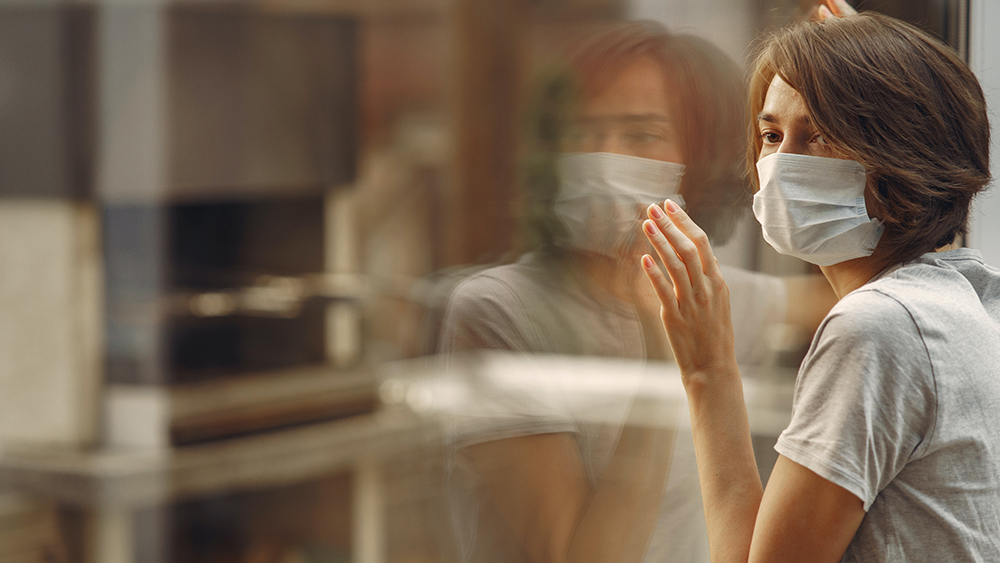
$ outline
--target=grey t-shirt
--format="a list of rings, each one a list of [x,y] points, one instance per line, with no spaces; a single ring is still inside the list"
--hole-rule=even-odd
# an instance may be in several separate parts
[[[984,265],[978,251],[963,249],[929,254],[886,273],[841,299],[822,323],[798,374],[791,421],[775,448],[781,454],[860,497],[867,512],[842,561],[969,562],[1000,561],[1000,270]]]
[[[472,276],[457,286],[448,306],[442,333],[442,353],[476,350],[502,350],[534,354],[560,354],[645,359],[666,344],[655,307],[646,312],[588,285],[569,267],[556,267],[531,253],[517,263],[488,269]],[[624,418],[599,425],[581,423],[562,406],[543,403],[533,395],[507,390],[500,394],[493,389],[479,397],[482,413],[490,413],[490,420],[461,420],[453,439],[453,447],[521,435],[566,431],[575,434],[586,472],[594,483],[613,452]],[[708,545],[691,433],[678,432],[662,501],[662,509],[650,539],[645,561],[708,562]],[[460,457],[454,457],[450,478],[451,509],[463,561],[506,562],[519,560],[524,554],[511,544],[504,524],[484,485],[470,468],[464,466]],[[763,343],[766,325],[784,321],[786,292],[780,279],[727,267],[724,271],[730,290],[739,361],[754,364],[767,356]],[[506,420],[497,422],[496,412],[506,410]]]

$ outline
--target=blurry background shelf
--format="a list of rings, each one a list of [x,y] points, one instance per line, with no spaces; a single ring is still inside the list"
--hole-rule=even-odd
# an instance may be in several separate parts
[[[356,464],[401,455],[408,451],[441,445],[439,425],[401,411],[387,411],[301,426],[272,432],[165,450],[111,449],[89,452],[39,447],[4,447],[0,453],[0,491],[21,491],[80,506],[101,506],[138,507],[243,489],[256,489],[303,481],[354,469]]]
[[[77,554],[77,560],[89,563],[120,563],[176,561],[192,538],[183,531],[189,518],[205,517],[199,504],[202,499],[243,497],[273,491],[333,495],[324,511],[344,521],[326,534],[350,531],[351,541],[338,543],[350,549],[351,561],[384,562],[389,506],[398,501],[388,496],[382,468],[426,456],[429,451],[439,452],[442,439],[438,425],[397,410],[376,413],[203,444],[173,449],[74,451],[63,448],[8,447],[0,451],[0,493],[11,491],[48,499],[81,512],[91,532],[85,554]],[[181,540],[178,554],[162,541]],[[171,514],[187,514],[174,524]],[[319,482],[319,489],[297,486]],[[264,513],[258,524],[273,515]]]
[[[105,397],[105,440],[109,447],[163,448],[225,438],[313,422],[340,418],[372,412],[376,407],[376,383],[372,376],[363,372],[343,372],[326,365],[317,365],[256,374],[247,376],[222,378],[198,383],[163,386],[109,385]]]

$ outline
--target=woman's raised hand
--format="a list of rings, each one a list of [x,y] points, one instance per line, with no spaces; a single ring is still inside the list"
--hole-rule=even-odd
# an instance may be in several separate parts
[[[660,315],[676,361],[687,384],[693,378],[708,381],[717,376],[737,373],[728,287],[723,278],[720,266],[713,253],[707,236],[680,207],[670,200],[666,200],[664,207],[653,204],[647,210],[649,219],[643,222],[643,231],[665,267],[666,275],[648,254],[642,257],[642,265],[661,304]]]
[[[847,16],[857,14],[856,10],[848,4],[846,0],[820,0],[820,4],[817,14],[820,20],[837,17]]]

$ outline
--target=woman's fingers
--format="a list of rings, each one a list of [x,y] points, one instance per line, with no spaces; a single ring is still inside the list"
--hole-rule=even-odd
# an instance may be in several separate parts
[[[666,200],[664,206],[671,221],[687,238],[695,247],[700,261],[701,271],[705,276],[722,276],[718,261],[715,256],[708,236],[687,214],[684,210],[670,200]]]
[[[848,16],[857,14],[857,11],[845,0],[827,0],[827,4],[833,13],[838,16]]]
[[[822,0],[820,8],[820,18],[824,19],[827,17],[840,17],[854,15],[858,12],[845,0]],[[828,11],[825,15],[823,12],[824,8]]]
[[[688,269],[668,239],[667,234],[679,235],[679,233],[669,233],[670,229],[676,232],[676,228],[668,224],[666,235],[660,226],[653,220],[646,220],[643,224],[643,231],[655,251],[662,261],[671,280],[676,294],[675,300],[679,298],[686,298],[690,293],[691,284],[688,275]],[[661,217],[664,212],[660,211]]]
[[[664,209],[655,204],[650,206],[647,211],[650,219],[644,222],[643,229],[654,249],[663,262],[676,290],[678,298],[685,298],[690,295],[697,297],[705,294],[711,290],[714,280],[722,280],[721,269],[712,249],[707,235],[680,207],[670,200],[666,200]]]
[[[646,254],[642,258],[642,266],[647,276],[662,307],[661,316],[670,318],[676,315],[677,307],[677,299],[672,285],[650,255]]]
[[[711,282],[710,276],[721,275],[707,236],[676,203],[667,199],[664,205],[665,214],[657,207],[653,206],[649,208],[650,215],[658,224],[674,250],[685,263],[693,294],[697,297],[705,294]]]
[[[650,219],[643,222],[643,230],[656,252],[663,261],[665,273],[653,261],[649,254],[642,257],[642,266],[661,304],[661,316],[674,357],[684,376],[734,365],[732,327],[729,308],[729,293],[705,233],[672,201],[666,200],[665,210],[654,204],[647,209]],[[674,282],[671,288],[668,277]]]
[[[819,20],[823,20],[853,15],[858,13],[846,0],[819,0],[819,5],[817,8],[816,16]]]

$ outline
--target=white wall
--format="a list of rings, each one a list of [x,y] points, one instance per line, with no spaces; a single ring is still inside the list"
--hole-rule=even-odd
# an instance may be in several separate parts
[[[87,445],[96,439],[98,394],[101,380],[102,320],[100,242],[97,214],[95,207],[64,200],[6,199],[0,200],[0,351],[0,443],[18,442]]]
[[[1000,32],[1000,3],[995,0],[970,0],[970,64],[979,79],[984,90],[989,108],[992,133],[991,167],[994,180],[1000,175],[1000,112]],[[968,246],[980,249],[986,262],[995,266],[1000,266],[1000,196],[996,193],[998,182],[995,180],[990,190],[980,197],[974,207]]]

